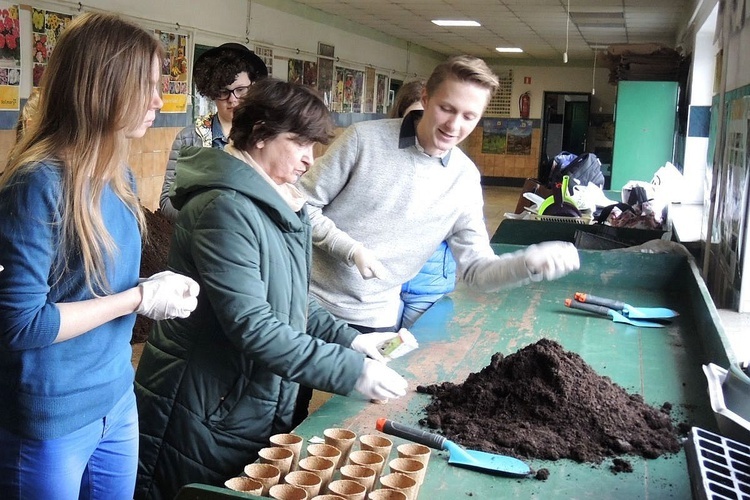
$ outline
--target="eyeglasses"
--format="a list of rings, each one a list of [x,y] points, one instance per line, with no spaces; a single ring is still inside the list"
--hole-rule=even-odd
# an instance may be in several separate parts
[[[248,93],[250,86],[242,86],[232,89],[225,88],[220,90],[218,95],[217,100],[229,100],[230,95],[234,95],[236,99],[240,99]]]

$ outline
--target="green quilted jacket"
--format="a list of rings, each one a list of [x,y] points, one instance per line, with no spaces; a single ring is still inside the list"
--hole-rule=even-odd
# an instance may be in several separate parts
[[[179,212],[168,260],[168,269],[193,277],[201,286],[197,309],[187,318],[157,322],[144,349],[136,374],[140,432],[140,453],[136,498],[172,499],[182,485],[193,482],[218,485],[242,472],[244,465],[253,462],[272,434],[289,431],[299,384],[342,395],[350,394],[363,368],[364,356],[348,348],[358,332],[337,320],[308,296],[311,260],[311,228],[305,207],[295,214],[273,188],[247,164],[216,148],[187,148],[178,162],[171,198]]]

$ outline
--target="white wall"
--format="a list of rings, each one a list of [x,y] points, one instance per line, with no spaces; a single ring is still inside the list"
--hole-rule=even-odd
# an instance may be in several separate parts
[[[716,17],[715,12],[706,21],[695,37],[693,47],[693,59],[690,77],[690,106],[708,106],[712,104],[716,56],[716,49],[713,42],[715,30]],[[709,142],[709,138],[699,137],[687,137],[685,142],[684,165],[683,173],[684,181],[680,198],[683,203],[700,204],[704,202],[705,192],[705,175]],[[705,236],[705,227],[702,232]]]
[[[335,55],[343,61],[339,65],[360,69],[368,65],[376,67],[376,71],[401,80],[428,76],[436,64],[445,59],[441,54],[418,47],[411,47],[405,42],[367,28],[332,21],[317,10],[294,4],[286,0],[266,0],[267,6],[254,0],[198,0],[188,2],[184,0],[88,0],[82,10],[105,10],[127,16],[147,29],[159,29],[191,36],[189,44],[216,45],[230,41],[248,44],[251,48],[256,43],[272,46],[275,56],[314,60],[319,41],[335,46]],[[41,2],[33,7],[74,15],[79,13],[78,2],[62,1],[48,4]],[[21,97],[29,97],[31,68],[22,72],[28,81],[22,82]],[[31,45],[30,30],[22,30],[22,50]],[[30,10],[21,10],[21,23],[30,25]],[[30,59],[22,53],[22,64]]]
[[[275,49],[275,54],[313,60],[317,51],[318,41],[335,46],[335,57],[342,59],[341,65],[358,69],[356,66],[373,65],[379,73],[389,73],[384,69],[396,71],[390,75],[398,79],[412,79],[416,76],[428,77],[434,66],[445,58],[439,54],[409,48],[406,43],[364,28],[357,31],[366,33],[367,37],[356,33],[350,23],[352,31],[343,30],[324,23],[315,21],[315,16],[320,17],[319,11],[312,9],[302,9],[300,5],[294,10],[301,15],[297,15],[278,9],[287,7],[285,3],[276,0],[273,7],[254,2],[251,8],[250,37],[259,43],[301,50],[301,54],[296,56],[294,50]],[[303,13],[313,18],[302,17]]]
[[[333,45],[341,66],[363,69],[367,65],[374,66],[377,72],[402,80],[429,76],[434,66],[444,59],[444,55],[419,47],[411,46],[405,42],[367,28],[354,25],[321,12],[286,0],[247,0],[204,0],[189,2],[182,0],[90,0],[85,3],[85,9],[100,9],[118,13],[131,18],[145,27],[172,31],[191,36],[190,44],[217,45],[228,41],[273,46],[275,57],[314,60],[318,42]],[[541,118],[543,91],[591,92],[595,86],[596,92],[592,99],[591,113],[613,113],[616,87],[608,83],[609,70],[602,66],[601,53],[597,62],[596,81],[593,81],[593,53],[592,67],[561,65],[557,67],[492,66],[498,72],[511,68],[514,72],[514,82],[511,100],[511,116],[518,116],[518,96],[528,90],[531,95],[531,118]],[[41,2],[37,7],[73,14],[78,12],[78,2],[55,3],[48,6]],[[27,98],[30,88],[30,69],[21,74],[28,76],[29,82],[22,82],[21,95]],[[285,63],[275,65],[275,75],[282,76]],[[523,84],[524,76],[532,79],[531,85]],[[26,23],[25,17],[30,14],[22,11],[22,22]],[[29,46],[30,41],[23,42],[23,47]],[[29,60],[22,54],[22,61]]]
[[[591,114],[613,114],[616,90],[616,86],[609,84],[609,69],[597,67],[596,71],[595,86],[593,79],[593,66],[590,68],[562,65],[558,67],[504,66],[492,66],[498,73],[513,69],[513,88],[511,102],[511,116],[520,116],[518,108],[518,97],[523,93],[529,90],[531,99],[530,118],[540,119],[542,115],[543,99],[544,91],[557,92],[585,92],[590,93],[595,88],[596,93],[592,96],[591,107]],[[531,84],[524,84],[524,77],[531,77]]]
[[[744,21],[744,27],[739,33],[733,29],[729,39],[728,50],[726,50],[726,62],[727,66],[726,85],[726,90],[732,90],[750,84],[750,57],[748,57],[748,47],[750,47],[750,17],[746,17]]]

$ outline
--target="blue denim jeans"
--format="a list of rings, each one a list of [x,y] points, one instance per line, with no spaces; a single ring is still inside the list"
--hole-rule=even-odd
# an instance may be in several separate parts
[[[132,500],[135,484],[138,454],[138,421],[134,391],[130,389],[105,417],[63,437],[47,440],[25,439],[0,428],[0,492],[3,499],[73,499]]]
[[[400,323],[397,328],[411,328],[418,318],[437,301],[445,295],[444,293],[430,294],[417,294],[405,292],[401,292],[401,306]]]

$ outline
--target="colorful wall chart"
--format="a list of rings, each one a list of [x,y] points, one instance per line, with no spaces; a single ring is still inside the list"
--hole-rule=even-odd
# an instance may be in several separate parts
[[[0,3],[0,110],[20,110],[19,92],[20,76],[20,35],[19,10],[17,5]]]
[[[59,37],[67,26],[73,20],[73,15],[33,8],[32,11],[32,48],[31,53],[33,61],[32,66],[32,87],[39,87],[45,69]]]
[[[165,51],[166,57],[163,64],[161,73],[162,97],[164,104],[160,113],[185,113],[187,109],[187,104],[189,92],[188,86],[189,68],[187,44],[188,40],[187,35],[183,35],[155,30],[155,33],[159,39]]]

